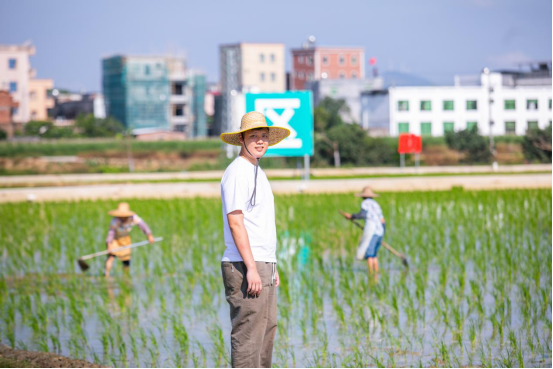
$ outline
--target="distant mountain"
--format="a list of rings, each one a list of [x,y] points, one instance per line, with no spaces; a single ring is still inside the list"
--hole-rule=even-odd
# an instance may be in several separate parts
[[[436,85],[429,80],[419,76],[393,71],[389,71],[381,74],[383,78],[384,86],[385,89],[396,86],[431,86]]]

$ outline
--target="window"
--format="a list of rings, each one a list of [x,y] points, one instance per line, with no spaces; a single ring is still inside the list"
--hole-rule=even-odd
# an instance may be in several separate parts
[[[33,119],[33,120],[37,118],[37,113],[34,109],[31,113],[31,119]]]
[[[144,74],[146,75],[150,75],[150,66],[148,65],[147,64],[144,68]]]
[[[504,109],[507,110],[515,110],[516,108],[515,100],[505,100],[504,103]]]
[[[470,122],[467,122],[467,130],[471,130],[475,127],[477,127],[477,122],[472,121],[468,121]]]
[[[357,65],[357,56],[353,55],[351,57],[351,65]]]
[[[313,56],[307,56],[306,59],[306,65],[310,66],[313,65]]]
[[[176,105],[175,108],[174,112],[174,116],[180,117],[184,116],[184,106],[182,105]]]
[[[276,74],[275,73],[271,73],[271,81],[273,81],[273,83],[276,79]]]
[[[299,57],[298,55],[298,60],[297,58],[299,64],[303,64],[304,62],[304,57],[300,55]]]
[[[173,86],[173,94],[176,95],[183,95],[183,87],[182,83],[175,83]]]
[[[306,78],[307,76],[307,81],[312,81],[313,79],[313,73],[309,72],[311,73],[307,73]]]
[[[259,61],[260,63],[264,63],[265,59],[264,55],[265,54],[261,53],[259,55]]]
[[[447,132],[453,132],[454,130],[454,122],[445,122],[443,123],[443,127],[444,135]]]
[[[422,122],[420,127],[421,135],[424,136],[430,136],[432,131],[432,126],[430,122]]]
[[[507,121],[509,122],[505,122],[505,130],[506,134],[515,134],[516,130],[516,122],[512,121]]]
[[[266,73],[262,72],[260,74],[260,81],[263,81],[261,82],[265,81],[265,74]]]
[[[299,72],[299,77],[298,75],[299,79],[304,79],[304,72]]]
[[[339,65],[344,65],[345,63],[345,57],[342,55],[340,55],[339,58]]]
[[[527,110],[538,110],[538,100],[536,99],[531,99],[527,100]]]
[[[10,82],[9,85],[9,91],[12,92],[17,92],[17,82]]]
[[[453,111],[454,109],[454,101],[452,100],[444,100],[443,103],[443,110],[446,111]]]
[[[403,123],[398,123],[398,133],[400,134],[405,133],[409,133],[409,123],[405,122],[401,122]]]
[[[528,125],[527,129],[530,130],[535,130],[539,129],[538,122],[536,121],[528,121]]]
[[[16,69],[17,65],[17,60],[13,58],[8,60],[9,69]]]
[[[345,77],[345,73],[344,71],[340,71],[339,73],[339,77],[340,79],[344,79]]]
[[[271,63],[274,63],[276,59],[275,54],[273,53],[271,54],[270,55],[270,59]]]
[[[19,110],[18,111],[18,107],[14,107],[12,110],[12,114],[15,115],[17,115]]]
[[[549,104],[548,105],[550,111],[552,108],[552,99],[549,99]]]
[[[352,79],[356,79],[357,78],[357,74],[356,71],[352,71],[351,73],[351,77]]]
[[[428,100],[424,100],[420,102],[420,110],[423,111],[431,111],[431,101]]]
[[[322,61],[323,65],[328,65],[328,63],[329,59],[327,55],[323,55],[322,57]]]
[[[409,111],[409,101],[398,101],[398,111]]]
[[[473,110],[477,110],[477,101],[475,100],[467,100],[466,103],[466,110],[470,111]]]

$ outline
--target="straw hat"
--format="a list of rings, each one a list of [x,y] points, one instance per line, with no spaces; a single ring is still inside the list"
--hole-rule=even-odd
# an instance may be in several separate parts
[[[379,195],[374,193],[370,187],[369,186],[365,186],[367,187],[364,187],[361,193],[356,194],[356,196],[366,198],[372,198],[379,197]]]
[[[263,128],[269,128],[269,146],[275,145],[290,135],[290,131],[286,128],[275,126],[268,126],[264,114],[254,111],[246,114],[242,117],[240,131],[234,132],[222,133],[220,137],[223,142],[237,146],[241,146],[239,138],[242,132],[254,129]]]
[[[109,211],[108,214],[115,217],[129,217],[135,215],[135,212],[131,211],[130,208],[129,204],[125,202],[123,202],[118,204],[118,206],[116,210]]]

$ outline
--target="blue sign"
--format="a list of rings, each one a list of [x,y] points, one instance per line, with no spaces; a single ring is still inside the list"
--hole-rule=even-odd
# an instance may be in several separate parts
[[[293,91],[295,92],[275,93],[262,93],[258,94],[246,93],[246,112],[257,111],[265,115],[269,126],[279,126],[289,129],[291,133],[289,137],[274,146],[269,148],[266,155],[269,156],[280,156],[297,157],[307,155],[312,156],[314,153],[314,130],[313,119],[312,96],[310,91]]]

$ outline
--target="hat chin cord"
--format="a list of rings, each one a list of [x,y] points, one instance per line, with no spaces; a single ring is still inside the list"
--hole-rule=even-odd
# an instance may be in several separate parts
[[[257,175],[258,171],[260,158],[257,158],[251,154],[251,153],[248,149],[244,140],[244,136],[242,132],[242,135],[244,147],[248,153],[252,158],[256,159],[255,171],[254,188],[252,195],[249,201],[251,206],[255,206],[256,200],[257,179]]]

